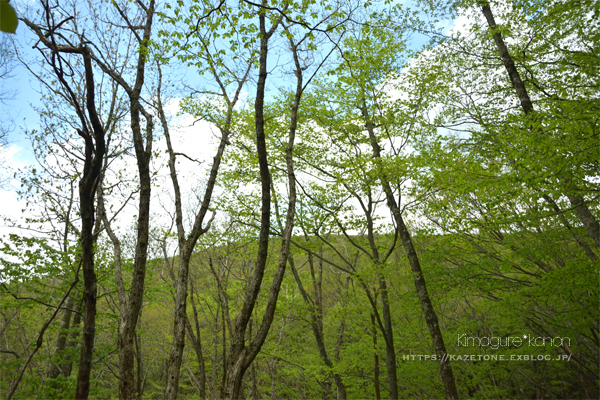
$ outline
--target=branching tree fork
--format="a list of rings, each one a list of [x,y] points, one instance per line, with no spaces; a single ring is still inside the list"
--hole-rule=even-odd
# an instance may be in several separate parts
[[[26,19],[22,19],[29,28],[35,32],[41,43],[50,51],[50,55],[47,59],[54,71],[57,78],[67,93],[80,120],[82,126],[76,131],[85,141],[85,157],[82,175],[79,184],[80,210],[82,221],[80,237],[82,252],[81,256],[84,279],[84,328],[76,394],[76,399],[87,399],[89,392],[89,384],[95,335],[96,297],[97,290],[96,285],[97,280],[94,268],[94,251],[95,239],[93,230],[95,221],[95,200],[96,190],[100,181],[104,155],[106,150],[105,141],[105,131],[99,117],[95,102],[95,92],[94,73],[90,48],[83,42],[76,46],[69,44],[58,44],[57,39],[62,38],[55,33],[60,26],[68,22],[73,18],[68,18],[56,23],[50,6],[47,2],[44,6],[46,26],[39,26]],[[72,67],[64,54],[80,54],[83,60],[85,70],[86,96],[84,105],[66,79]]]

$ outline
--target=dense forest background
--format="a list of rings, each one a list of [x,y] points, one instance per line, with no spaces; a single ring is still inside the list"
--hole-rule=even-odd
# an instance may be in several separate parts
[[[41,1],[37,3],[0,1],[3,10],[13,5],[19,18],[18,36],[1,33],[0,76],[7,80],[18,63],[39,88],[40,102],[31,100],[36,119],[10,125],[3,110],[1,136],[4,148],[15,134],[29,139],[36,163],[12,172],[5,163],[3,186],[19,192],[21,215],[5,218],[6,233],[0,241],[0,394],[8,399],[93,398],[361,399],[384,398],[596,399],[600,397],[599,227],[600,4],[593,0],[418,1],[413,3],[342,0]],[[3,89],[0,100],[5,105],[12,95]]]

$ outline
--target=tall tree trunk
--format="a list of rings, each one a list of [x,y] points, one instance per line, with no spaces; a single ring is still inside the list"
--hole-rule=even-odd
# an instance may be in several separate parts
[[[382,305],[382,312],[384,327],[383,333],[386,344],[386,365],[388,380],[388,385],[390,389],[390,399],[398,399],[398,386],[397,379],[396,356],[393,336],[393,332],[391,318],[391,313],[388,295],[387,284],[384,276],[380,273],[379,282],[379,287],[381,295]]]
[[[84,280],[84,290],[83,294],[84,308],[82,344],[78,376],[77,380],[76,399],[87,399],[89,394],[89,384],[95,333],[96,300],[97,290],[97,280],[94,269],[94,243],[92,235],[92,230],[94,223],[94,212],[93,197],[89,190],[82,189],[80,192],[81,196],[80,207],[82,218],[82,228],[81,235],[82,253]]]
[[[373,341],[374,363],[374,378],[375,400],[381,400],[380,386],[379,365],[379,358],[377,346],[377,331],[375,321],[375,315],[371,312],[371,320]]]
[[[387,204],[391,211],[411,267],[416,290],[434,346],[439,364],[441,377],[444,384],[447,399],[459,399],[453,374],[452,368],[450,364],[436,313],[428,293],[426,284],[417,254],[413,244],[411,236],[404,222],[400,209],[400,205],[397,203],[388,179],[385,175],[380,178],[382,187],[386,197]],[[361,109],[366,125],[373,151],[373,156],[377,158],[381,158],[381,148],[376,138],[374,125],[370,117],[365,103],[363,102]]]
[[[225,399],[236,399],[240,396],[242,380],[246,370],[254,358],[245,343],[246,330],[251,318],[256,299],[261,285],[267,258],[270,223],[270,176],[268,165],[264,129],[264,95],[267,73],[266,66],[269,36],[265,27],[265,17],[263,13],[259,14],[260,40],[259,74],[255,104],[255,124],[262,195],[261,204],[261,224],[257,260],[252,279],[247,288],[242,309],[236,318],[228,364],[227,376],[223,388],[223,394]]]
[[[509,52],[505,44],[494,18],[490,5],[487,2],[481,6],[481,10],[487,21],[499,54],[511,81],[513,87],[518,97],[524,113],[528,116],[534,116],[534,107],[512,57]],[[600,248],[600,225],[595,217],[587,206],[583,198],[578,194],[573,193],[573,189],[568,177],[558,176],[564,182],[567,197],[574,208],[578,217],[584,226],[588,234],[594,241],[597,247]]]
[[[155,1],[151,0],[148,6],[143,8],[146,13],[142,39],[139,43],[139,52],[136,70],[136,79],[133,88],[129,90],[131,126],[138,170],[140,188],[136,240],[131,287],[129,297],[125,296],[123,288],[119,289],[120,293],[121,313],[119,331],[119,399],[126,400],[135,398],[137,389],[135,371],[136,348],[135,350],[136,330],[142,305],[145,286],[145,281],[149,228],[151,184],[150,169],[150,161],[152,153],[153,129],[152,116],[144,110],[140,102],[140,97],[144,82],[147,59],[145,47],[150,39],[155,9]],[[146,123],[145,136],[141,125],[140,114],[144,116]]]
[[[84,278],[84,291],[83,296],[84,308],[82,344],[75,399],[87,399],[89,395],[90,380],[95,333],[97,282],[94,266],[95,236],[93,231],[95,220],[95,206],[94,202],[97,186],[100,179],[105,151],[105,133],[97,113],[95,103],[95,91],[93,72],[91,61],[90,52],[87,46],[82,46],[81,52],[83,56],[86,74],[86,106],[93,130],[92,135],[84,125],[79,133],[85,140],[85,162],[83,176],[79,184],[80,202],[80,211],[82,222],[80,238],[82,250],[82,267]]]
[[[257,258],[253,276],[247,288],[242,308],[236,319],[229,356],[227,376],[223,389],[224,399],[239,399],[243,377],[246,370],[254,359],[256,350],[245,345],[246,330],[252,314],[261,285],[267,260],[269,241],[271,206],[270,184],[271,180],[268,165],[266,143],[264,129],[264,96],[267,73],[267,63],[268,41],[270,37],[265,26],[265,14],[259,14],[260,38],[259,73],[255,103],[255,121],[256,141],[260,175],[262,197],[261,202],[261,221],[258,245]]]
[[[121,398],[130,399],[135,397],[134,354],[134,338],[144,287],[149,211],[150,184],[149,161],[151,155],[152,129],[151,115],[145,112],[140,102],[140,95],[143,88],[146,58],[146,52],[142,50],[148,43],[150,37],[154,7],[154,0],[150,0],[150,4],[146,6],[137,2],[146,14],[143,36],[138,43],[140,47],[136,69],[136,80],[133,88],[126,82],[120,72],[105,64],[106,59],[95,56],[91,50],[84,46],[72,49],[67,46],[58,46],[61,52],[81,52],[84,56],[84,60],[91,59],[115,82],[122,87],[129,96],[131,124],[134,145],[140,176],[140,199],[136,250],[134,260],[134,270],[129,302],[127,302],[122,283],[119,287],[119,297],[121,316],[119,328],[119,392]],[[89,380],[95,327],[96,291],[96,279],[93,268],[93,247],[94,237],[90,238],[94,219],[94,198],[96,189],[101,179],[100,172],[104,151],[104,131],[95,110],[90,109],[90,99],[86,104],[96,143],[86,138],[86,163],[88,150],[95,153],[92,161],[94,174],[84,175],[80,183],[80,197],[82,220],[81,238],[84,279],[84,323],[80,364],[76,394],[76,398],[87,398],[89,391]],[[50,48],[57,46],[42,33],[36,31],[40,40]],[[147,122],[145,136],[140,124],[140,114],[143,114]],[[88,96],[93,95],[93,81],[87,80],[86,85]],[[128,24],[133,33],[137,38],[139,27]],[[126,20],[125,13],[117,3],[112,3]],[[103,212],[99,210],[108,230],[109,226]],[[77,111],[85,127],[86,122],[81,112]],[[87,128],[79,132],[81,136],[86,136]],[[109,125],[112,121],[113,114],[108,117]],[[114,235],[108,234],[115,245]],[[88,76],[92,74],[90,61]],[[75,97],[73,103],[78,104]],[[86,215],[92,213],[91,218]]]
[[[254,339],[246,347],[245,334],[262,284],[268,253],[271,211],[271,178],[268,165],[264,123],[264,99],[267,68],[268,41],[282,21],[281,15],[268,32],[266,28],[266,16],[262,11],[259,15],[260,48],[259,65],[259,76],[255,104],[255,127],[261,186],[261,220],[256,263],[253,276],[246,291],[242,308],[236,319],[230,353],[228,374],[224,389],[224,398],[229,399],[238,399],[241,393],[243,376],[260,350],[266,338],[272,322],[280,289],[288,259],[290,242],[295,212],[296,188],[292,154],[297,124],[297,115],[303,89],[302,82],[302,70],[299,65],[296,49],[292,42],[292,47],[296,69],[297,84],[295,96],[291,109],[290,127],[285,157],[289,191],[288,207],[278,262],[261,324]],[[263,0],[262,5],[266,5],[267,1]]]
[[[180,187],[176,169],[176,154],[173,148],[168,125],[164,111],[161,96],[161,84],[158,88],[157,107],[161,121],[169,155],[169,170],[175,196],[176,222],[180,255],[179,256],[179,267],[176,282],[175,309],[173,333],[173,340],[167,366],[167,382],[164,396],[166,400],[175,399],[177,395],[183,351],[185,344],[186,320],[189,324],[187,313],[187,302],[189,271],[189,266],[193,250],[200,236],[209,230],[214,217],[214,213],[205,226],[203,226],[211,201],[219,170],[220,165],[226,146],[229,142],[229,137],[233,111],[249,72],[250,64],[244,76],[238,82],[238,86],[233,99],[229,98],[224,85],[222,94],[228,106],[225,125],[219,127],[221,132],[221,138],[217,152],[214,158],[207,185],[200,209],[195,216],[193,227],[187,237],[183,224],[183,213]],[[215,79],[220,82],[220,76],[213,70]],[[159,68],[159,82],[162,81],[162,73]]]

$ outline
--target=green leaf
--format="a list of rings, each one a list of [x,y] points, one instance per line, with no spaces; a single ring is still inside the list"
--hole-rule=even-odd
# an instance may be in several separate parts
[[[11,33],[15,33],[18,25],[18,19],[15,11],[12,7],[7,0],[0,0],[0,31]]]

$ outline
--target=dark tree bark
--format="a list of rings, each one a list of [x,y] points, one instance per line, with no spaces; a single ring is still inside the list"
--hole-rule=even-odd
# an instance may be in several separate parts
[[[411,236],[404,222],[400,206],[396,201],[388,177],[384,175],[380,177],[381,185],[386,197],[388,207],[389,207],[397,226],[398,231],[410,264],[417,293],[434,346],[439,364],[441,377],[444,384],[447,399],[459,399],[453,374],[452,368],[450,364],[436,313],[428,293],[426,283],[423,275],[418,256],[414,247]],[[365,103],[363,103],[361,110],[369,136],[374,158],[381,158],[381,148],[375,135],[375,127],[370,117]]]
[[[105,150],[104,130],[96,112],[94,100],[94,87],[93,72],[88,48],[84,46],[84,61],[86,68],[86,80],[87,94],[86,105],[93,129],[93,139],[87,128],[78,132],[85,140],[86,161],[84,167],[83,177],[80,182],[80,211],[82,219],[81,236],[82,258],[82,267],[84,278],[84,291],[83,295],[84,305],[83,332],[81,352],[75,399],[87,399],[89,395],[89,389],[95,333],[95,328],[97,285],[97,279],[94,268],[94,249],[95,239],[93,230],[95,221],[95,206],[94,202],[96,190],[100,178]]]
[[[135,345],[136,337],[135,329],[140,315],[145,287],[145,280],[149,231],[150,202],[151,188],[150,160],[152,155],[153,127],[152,117],[143,107],[141,103],[141,93],[144,85],[147,60],[144,50],[151,36],[153,19],[155,12],[155,1],[151,0],[148,6],[139,7],[145,12],[144,24],[139,27],[144,31],[140,39],[127,16],[117,3],[113,3],[119,13],[139,40],[138,44],[140,49],[137,61],[134,86],[129,86],[116,70],[104,64],[99,62],[100,67],[117,82],[125,91],[129,97],[131,126],[134,147],[137,163],[139,182],[139,197],[137,227],[132,279],[129,295],[126,294],[121,272],[121,246],[119,240],[112,230],[102,203],[101,213],[106,231],[113,244],[115,257],[115,275],[118,293],[120,313],[120,321],[118,334],[119,360],[119,398],[125,400],[135,398],[141,387],[140,375],[136,381],[135,369],[136,349]],[[141,114],[146,122],[145,133],[141,125]]]
[[[246,291],[242,308],[235,321],[235,326],[232,335],[232,341],[228,363],[229,368],[223,389],[224,399],[238,399],[240,396],[243,376],[261,347],[264,340],[252,340],[250,347],[245,345],[246,332],[261,286],[267,259],[269,240],[271,205],[270,184],[271,180],[268,166],[266,145],[264,129],[264,96],[267,73],[267,64],[268,41],[278,24],[274,25],[268,33],[266,30],[264,13],[259,14],[260,36],[259,74],[255,104],[255,123],[257,150],[259,166],[262,196],[261,203],[261,222],[258,245],[257,259],[253,276]],[[264,331],[262,327],[256,337],[263,336]],[[269,319],[263,318],[263,324]]]
[[[82,174],[79,184],[79,194],[80,212],[82,223],[80,234],[81,252],[81,267],[83,271],[84,283],[83,301],[84,305],[84,323],[80,361],[77,382],[76,399],[87,399],[89,392],[89,387],[95,332],[95,328],[97,281],[94,268],[94,253],[95,237],[94,233],[95,215],[95,199],[96,191],[100,178],[105,152],[105,132],[99,117],[95,102],[95,86],[91,52],[90,48],[82,42],[79,46],[67,45],[59,45],[56,41],[59,37],[55,32],[64,21],[56,24],[49,4],[44,4],[44,14],[48,26],[39,26],[26,19],[22,20],[37,36],[41,44],[51,52],[49,62],[55,74],[71,103],[80,121],[81,125],[77,132],[84,139],[84,162]],[[86,89],[85,104],[81,104],[79,98],[66,80],[66,74],[65,67],[72,68],[62,54],[79,54],[83,57],[84,74]]]
[[[96,57],[96,61],[103,71],[111,77],[129,95],[129,106],[130,122],[139,178],[139,197],[136,239],[131,286],[129,294],[125,292],[121,269],[121,244],[111,227],[104,205],[102,189],[99,194],[99,210],[105,228],[114,248],[115,276],[119,301],[120,319],[118,334],[119,362],[119,399],[134,399],[142,382],[137,382],[135,373],[136,349],[135,345],[136,335],[135,331],[141,310],[145,285],[149,224],[151,185],[150,162],[152,153],[153,131],[153,122],[152,117],[141,104],[141,93],[144,85],[147,61],[144,49],[150,39],[155,11],[155,1],[151,0],[148,6],[140,6],[144,14],[143,25],[133,27],[129,18],[117,3],[112,3],[128,26],[134,36],[138,38],[139,51],[135,73],[135,82],[131,87],[115,68],[106,64]],[[141,124],[141,115],[146,121],[145,132]],[[141,38],[136,34],[138,29],[143,31]]]
[[[379,356],[377,352],[377,331],[375,321],[375,315],[371,312],[371,319],[373,340],[374,358],[374,379],[375,399],[380,400],[381,398],[380,388],[379,373]]]
[[[116,270],[121,316],[119,331],[120,370],[119,390],[121,398],[130,399],[135,397],[135,377],[134,373],[135,345],[135,330],[142,301],[147,253],[150,188],[150,177],[149,162],[151,154],[152,134],[152,117],[141,107],[140,96],[144,81],[146,58],[144,50],[139,52],[136,70],[136,80],[133,87],[129,86],[117,70],[104,62],[104,58],[97,57],[89,47],[56,46],[54,42],[54,31],[50,30],[48,35],[43,35],[41,31],[36,31],[41,42],[56,53],[61,52],[79,53],[83,55],[86,72],[87,99],[86,105],[93,134],[89,134],[83,114],[79,109],[76,97],[71,95],[83,126],[78,132],[86,141],[86,160],[83,177],[80,183],[80,207],[82,218],[81,240],[82,244],[82,267],[84,274],[84,329],[76,398],[87,398],[89,391],[89,382],[95,325],[96,279],[93,268],[93,248],[96,236],[92,234],[95,218],[94,196],[101,179],[101,168],[105,151],[104,136],[104,129],[95,110],[93,73],[91,65],[92,60],[117,84],[123,88],[130,98],[130,108],[131,126],[140,179],[140,197],[137,239],[134,264],[134,270],[129,301],[127,300],[120,275],[120,245],[111,230],[104,212],[99,213],[115,246]],[[138,38],[140,47],[146,46],[150,37],[154,7],[154,0],[147,6],[140,4],[146,15],[145,26],[134,26],[117,3],[113,3],[134,36]],[[146,120],[146,130],[145,135],[140,124],[140,113]],[[49,7],[46,3],[47,21],[53,21]],[[58,26],[75,17],[70,17],[56,25]],[[141,39],[137,32],[141,27],[143,34]],[[109,124],[113,122],[109,117]]]
[[[229,399],[239,399],[241,394],[243,376],[260,350],[266,338],[272,322],[280,289],[288,259],[290,242],[295,211],[296,191],[292,154],[297,123],[297,115],[303,89],[302,82],[302,69],[298,67],[298,61],[295,53],[297,85],[294,101],[291,108],[291,116],[286,155],[286,167],[289,191],[288,207],[278,261],[262,322],[253,340],[246,346],[245,341],[246,333],[261,286],[267,261],[269,241],[271,209],[271,178],[268,165],[264,125],[264,97],[267,74],[267,57],[269,40],[281,22],[282,16],[267,32],[265,12],[259,14],[260,51],[259,62],[259,74],[255,104],[255,123],[256,141],[259,165],[262,197],[261,204],[261,219],[257,259],[253,275],[246,291],[242,308],[236,319],[233,333],[228,364],[229,368],[224,388],[224,398]],[[262,6],[267,5],[263,0]]]
[[[250,64],[241,78],[236,77],[238,86],[232,100],[228,95],[226,87],[222,82],[215,65],[209,55],[207,55],[212,70],[213,76],[221,88],[221,93],[227,104],[227,112],[224,125],[220,126],[221,138],[217,152],[214,158],[206,189],[200,209],[195,217],[194,224],[190,232],[187,236],[183,225],[183,212],[180,187],[176,169],[176,154],[172,146],[168,124],[164,112],[161,97],[161,88],[159,83],[157,102],[157,108],[160,116],[169,156],[169,171],[174,190],[176,215],[175,216],[180,254],[178,273],[176,283],[175,308],[173,339],[167,367],[167,382],[164,399],[175,399],[177,395],[183,351],[185,344],[186,320],[189,325],[187,314],[187,295],[189,275],[189,265],[195,245],[200,236],[208,231],[215,213],[203,228],[205,218],[208,212],[217,178],[222,157],[229,140],[230,131],[233,115],[233,111],[250,71]]]

